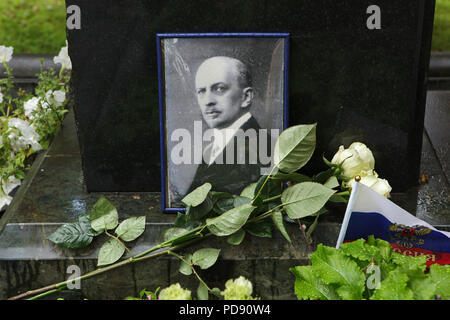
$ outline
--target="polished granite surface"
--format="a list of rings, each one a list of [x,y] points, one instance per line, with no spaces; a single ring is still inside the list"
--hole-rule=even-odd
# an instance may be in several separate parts
[[[89,191],[135,191],[158,192],[160,188],[160,156],[157,53],[156,33],[290,33],[289,70],[289,125],[318,122],[318,153],[314,160],[319,160],[323,152],[329,158],[339,146],[352,140],[369,141],[377,160],[378,173],[390,181],[395,189],[403,192],[415,183],[419,168],[427,68],[430,49],[434,8],[434,1],[412,0],[377,0],[382,12],[382,30],[368,30],[366,21],[369,16],[366,12],[371,2],[352,0],[245,0],[192,0],[188,1],[108,0],[102,1],[80,0],[66,0],[66,6],[77,4],[83,13],[81,30],[68,30],[69,53],[72,60],[72,79],[76,97],[75,108],[85,181]],[[317,172],[318,161],[313,161],[304,168],[311,173]],[[250,63],[258,58],[258,53],[248,58]],[[194,65],[185,65],[181,51],[180,58],[185,69]],[[235,52],[237,59],[244,52]],[[186,108],[196,107],[187,103]]]

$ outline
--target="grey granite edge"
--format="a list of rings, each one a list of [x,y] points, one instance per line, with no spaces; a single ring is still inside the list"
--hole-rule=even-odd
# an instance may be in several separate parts
[[[60,65],[53,62],[53,58],[57,54],[15,54],[8,64],[13,70],[13,73],[16,78],[35,78],[35,75],[40,72],[41,66],[40,62],[43,58],[43,65],[44,69],[52,68],[59,72]],[[430,58],[429,73],[429,77],[450,77],[450,52],[443,52],[433,51]],[[4,73],[5,69],[1,64],[0,66],[0,78],[5,77]]]
[[[8,63],[8,65],[11,69],[17,83],[19,79],[24,78],[28,79],[28,81],[32,81],[36,78],[36,74],[40,73],[41,69],[41,59],[43,59],[43,64],[42,66],[44,70],[53,69],[58,73],[61,67],[62,66],[54,63],[53,58],[57,54],[14,54],[12,58]],[[5,69],[3,65],[0,65],[0,78],[6,78]]]
[[[450,77],[450,52],[431,52],[430,62],[429,67],[429,77]]]
[[[8,221],[16,210],[20,203],[22,199],[26,193],[45,158],[48,152],[49,148],[48,149],[39,153],[31,166],[30,170],[26,173],[26,177],[21,183],[19,188],[15,194],[12,201],[3,214],[0,219],[0,235],[1,235]]]

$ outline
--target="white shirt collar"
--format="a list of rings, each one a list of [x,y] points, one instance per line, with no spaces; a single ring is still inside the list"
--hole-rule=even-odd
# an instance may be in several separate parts
[[[229,127],[220,129],[214,129],[213,133],[214,139],[212,146],[210,159],[209,164],[213,163],[217,157],[223,150],[233,137],[241,126],[247,122],[251,117],[251,112],[247,112],[233,122]]]

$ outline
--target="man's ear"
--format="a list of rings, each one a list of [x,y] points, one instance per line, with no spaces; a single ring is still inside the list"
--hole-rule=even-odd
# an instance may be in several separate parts
[[[252,102],[253,98],[253,89],[252,87],[248,87],[243,89],[242,100],[241,108],[246,108],[250,106]]]

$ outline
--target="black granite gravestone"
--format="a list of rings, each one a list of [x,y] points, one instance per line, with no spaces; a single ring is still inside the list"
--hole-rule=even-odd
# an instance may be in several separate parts
[[[156,33],[250,32],[277,32],[290,33],[289,107],[290,111],[289,125],[318,122],[318,147],[315,156],[319,160],[323,153],[330,158],[341,143],[347,145],[354,141],[365,141],[374,152],[378,174],[389,180],[395,191],[405,190],[416,183],[419,173],[425,100],[426,72],[428,66],[435,0],[345,0],[341,1],[327,0],[222,0],[161,1],[135,0],[114,1],[66,0],[66,6],[77,5],[81,10],[81,29],[68,30],[69,51],[73,66],[72,74],[75,97],[75,113],[85,181],[88,191],[160,191],[160,164]],[[381,15],[381,29],[368,29],[367,24],[369,5],[378,5]],[[305,170],[316,171],[314,164],[320,161],[313,161]]]

